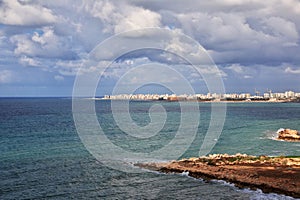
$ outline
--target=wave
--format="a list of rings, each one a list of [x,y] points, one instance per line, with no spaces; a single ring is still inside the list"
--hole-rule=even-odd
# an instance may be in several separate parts
[[[277,138],[278,134],[278,132],[280,129],[276,131],[274,131],[268,130],[264,132],[265,137],[261,137],[260,139],[269,139],[279,141],[283,141],[285,140],[280,140]]]
[[[283,195],[272,193],[263,193],[260,189],[254,190],[247,189],[243,189],[242,191],[251,195],[250,198],[250,200],[281,200],[294,200],[297,199],[289,196]]]
[[[215,180],[211,180],[211,182],[217,183],[222,185],[231,187],[235,189],[237,191],[239,191],[250,195],[250,200],[294,200],[297,199],[289,196],[273,193],[264,193],[262,190],[258,189],[254,190],[247,188],[245,188],[241,189],[237,187],[232,183],[222,180],[217,180],[213,179]]]
[[[234,188],[237,191],[239,191],[247,194],[250,195],[250,200],[294,200],[297,199],[289,196],[273,193],[265,193],[261,190],[259,189],[253,190],[248,188],[244,188],[242,189],[237,187],[232,183],[223,180],[212,179],[210,182],[219,184],[230,187]],[[191,178],[195,179],[195,178],[188,176]],[[201,180],[203,181],[202,178]]]
[[[182,172],[181,175],[184,176],[189,176],[189,171],[184,171],[186,172]]]

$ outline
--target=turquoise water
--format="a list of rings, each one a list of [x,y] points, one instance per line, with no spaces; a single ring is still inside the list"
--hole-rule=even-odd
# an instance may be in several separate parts
[[[242,190],[221,181],[213,181],[207,182],[176,174],[167,175],[154,172],[134,173],[127,173],[109,168],[95,158],[86,150],[77,133],[72,114],[72,100],[65,98],[1,98],[0,104],[0,199],[91,199],[163,199],[167,198],[186,199],[290,199],[289,197],[272,194],[264,194],[259,191]],[[300,130],[300,104],[280,103],[232,103],[227,105],[226,121],[221,135],[211,153],[225,153],[234,154],[239,152],[256,155],[300,155],[300,144],[273,140],[274,133],[280,128],[290,128]],[[157,135],[143,140],[134,138],[119,129],[114,121],[110,107],[110,101],[96,101],[96,110],[99,123],[106,135],[114,144],[123,148],[127,151],[147,153],[167,145],[175,136],[180,124],[180,118],[181,112],[179,104],[175,102],[130,102],[130,114],[135,123],[140,126],[145,126],[151,121],[148,111],[152,105],[158,103],[162,105],[167,112],[167,119],[163,128]],[[200,103],[200,122],[196,136],[186,151],[180,157],[197,156],[208,127],[211,115],[210,103]],[[194,110],[189,110],[191,118]],[[111,154],[110,149],[107,149],[106,154]],[[185,102],[185,106],[189,107],[189,102]]]

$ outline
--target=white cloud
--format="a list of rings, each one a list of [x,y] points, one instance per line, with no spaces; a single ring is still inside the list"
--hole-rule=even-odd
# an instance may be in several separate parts
[[[280,59],[284,57],[287,59],[294,60],[297,58],[286,52],[293,51],[297,51],[290,48],[299,47],[299,39],[300,23],[296,16],[300,17],[299,13],[294,13],[284,12],[285,8],[283,1],[264,2],[248,1],[244,2],[240,1],[236,1],[229,3],[236,6],[229,6],[220,1],[214,1],[214,3],[197,3],[200,5],[194,5],[198,10],[190,7],[191,11],[173,13],[181,25],[181,29],[186,33],[190,35],[198,41],[205,47],[211,51],[211,54],[217,63],[234,62],[251,62],[257,64],[263,62],[262,60]],[[295,6],[300,6],[300,2],[292,1],[290,3]],[[181,3],[172,5],[171,8],[175,6],[179,7]],[[162,7],[167,6],[163,4]],[[288,6],[292,9],[291,5]]]
[[[252,79],[253,77],[249,75],[245,75],[244,78],[247,79]]]
[[[53,27],[43,27],[39,32],[35,31],[32,36],[28,34],[13,35],[10,40],[16,47],[14,53],[18,56],[40,57],[51,58],[63,58],[61,59],[72,58],[73,54],[70,44],[69,38],[56,35],[54,32]]]
[[[272,66],[253,65],[251,66],[243,66],[238,63],[233,63],[235,64],[228,65],[224,67],[224,70],[229,70],[227,71],[232,72],[234,73],[230,76],[234,76],[238,78],[248,79],[252,79],[254,77],[258,75],[260,69],[267,68],[272,69]]]
[[[83,8],[93,16],[100,19],[103,23],[105,28],[104,28],[103,32],[109,32],[118,33],[131,30],[149,27],[161,27],[161,17],[159,13],[151,11],[150,10],[124,3],[118,2],[118,5],[108,1],[88,2],[87,0]]]
[[[296,74],[300,74],[300,69],[293,69],[290,67],[288,67],[285,69],[285,73]]]
[[[260,23],[259,27],[253,27],[249,24],[247,15],[243,15],[240,13],[201,13],[197,12],[195,13],[185,13],[177,15],[179,20],[181,23],[184,30],[193,36],[204,45],[219,51],[228,50],[234,50],[244,48],[244,51],[251,50],[261,47],[263,45],[276,45],[279,47],[283,46],[296,45],[298,38],[299,38],[295,24],[289,20],[276,17],[271,17],[265,16],[260,19],[255,16],[251,16],[252,23]]]
[[[38,61],[26,56],[22,56],[19,61],[22,65],[26,66],[41,67],[42,67],[42,63]]]
[[[204,66],[201,66],[198,68],[202,76],[209,75],[214,75],[219,77],[223,77],[224,78],[228,76],[227,73],[226,73],[222,70],[214,66],[208,66],[202,65]]]
[[[1,84],[10,83],[14,81],[14,79],[13,72],[9,70],[1,70],[0,73],[0,82]]]
[[[109,65],[112,63],[109,61],[103,61],[95,62],[83,59],[80,60],[68,61],[58,61],[55,65],[55,69],[57,69],[60,74],[64,76],[68,76],[81,75],[85,73],[98,73],[104,71],[108,66],[111,68],[118,68],[121,66],[115,63],[113,65]],[[108,75],[112,73],[113,72],[105,72],[103,75],[107,76]]]
[[[118,22],[114,28],[114,32],[117,33],[123,32],[129,30],[139,29],[149,27],[160,27],[161,25],[160,21],[161,17],[158,13],[147,10],[140,8],[134,7],[136,8],[127,9],[129,10],[122,19]]]
[[[233,64],[225,68],[233,71],[236,73],[240,74],[245,72],[241,65],[237,64]]]
[[[271,28],[272,28],[275,33],[275,34],[279,34],[283,36],[285,36],[292,39],[297,39],[298,37],[298,32],[297,34],[296,28],[294,23],[288,20],[275,16],[277,17],[271,17],[266,19],[265,21],[267,25]]]
[[[11,0],[3,0],[0,5],[0,23],[11,25],[40,25],[54,23],[57,19],[57,17],[53,15],[52,11],[49,9],[36,4],[30,4],[25,1]]]
[[[165,50],[160,55],[155,57],[158,62],[162,62],[176,65],[177,64],[211,64],[212,62],[211,58],[206,50],[195,40],[184,34],[181,29],[168,29],[168,32],[160,33],[160,31],[156,31],[158,32],[152,36],[148,35],[150,39],[149,40],[150,44],[155,42],[160,41],[159,43],[161,50]]]

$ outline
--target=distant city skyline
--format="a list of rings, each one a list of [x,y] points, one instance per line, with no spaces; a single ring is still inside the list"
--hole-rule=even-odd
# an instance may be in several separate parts
[[[247,93],[213,93],[201,94],[197,93],[193,94],[161,94],[153,93],[143,94],[139,93],[129,94],[123,94],[105,95],[100,99],[119,100],[130,100],[128,99],[137,100],[223,100],[250,100],[248,101],[255,100],[274,101],[281,100],[285,100],[300,99],[300,92],[295,92],[290,90],[283,92],[273,92],[269,89],[267,92],[261,93],[256,89],[255,94]]]

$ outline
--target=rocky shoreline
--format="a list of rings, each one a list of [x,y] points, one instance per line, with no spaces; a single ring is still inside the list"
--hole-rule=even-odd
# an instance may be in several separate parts
[[[230,155],[224,154],[217,154],[196,158],[183,159],[178,161],[173,161],[166,163],[139,163],[135,165],[139,167],[166,173],[177,173],[188,172],[189,176],[206,180],[216,179],[223,180],[233,183],[238,187],[242,188],[259,189],[267,193],[272,193],[270,192],[291,196],[296,198],[300,198],[300,157],[279,157],[257,156],[251,156],[243,154]]]

